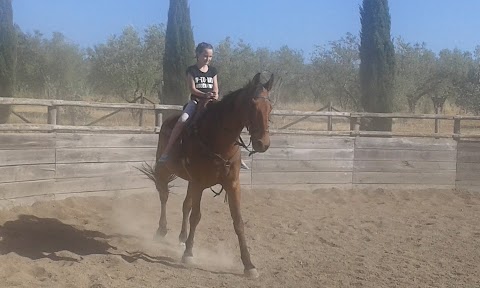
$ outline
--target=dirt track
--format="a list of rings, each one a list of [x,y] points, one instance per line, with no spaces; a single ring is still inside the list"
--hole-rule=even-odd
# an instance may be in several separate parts
[[[227,205],[223,204],[223,197],[212,198],[211,193],[205,192],[202,204],[202,219],[197,230],[194,252],[198,266],[186,269],[179,261],[183,248],[176,243],[180,224],[182,196],[170,195],[168,215],[169,233],[163,243],[152,242],[152,237],[157,225],[159,210],[158,196],[153,193],[118,198],[106,197],[72,198],[61,201],[37,203],[30,207],[18,207],[0,212],[0,287],[258,287],[480,287],[480,195],[463,192],[449,191],[414,191],[404,192],[320,190],[309,192],[244,191],[243,214],[246,224],[246,235],[253,261],[260,273],[260,278],[253,280],[243,278],[238,245],[229,214]]]

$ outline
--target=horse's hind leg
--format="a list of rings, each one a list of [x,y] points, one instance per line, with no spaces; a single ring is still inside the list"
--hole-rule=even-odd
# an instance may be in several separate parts
[[[188,237],[186,241],[186,247],[182,258],[182,262],[188,264],[192,262],[193,258],[193,251],[194,237],[197,225],[200,222],[201,216],[200,206],[203,189],[197,185],[196,185],[191,182],[188,184],[187,197],[191,199],[191,213],[189,218],[190,224],[190,229]]]
[[[158,177],[156,183],[156,188],[159,194],[159,196],[161,204],[161,213],[159,222],[159,226],[157,230],[155,235],[155,239],[159,240],[163,238],[167,233],[166,207],[168,199],[169,194],[168,181],[163,180],[159,180],[159,178],[163,178],[166,179],[163,177]]]
[[[252,278],[258,278],[258,273],[254,265],[252,264],[246,241],[244,230],[244,223],[241,214],[240,207],[241,197],[241,193],[240,186],[237,180],[236,183],[231,187],[225,187],[228,197],[228,201],[231,215],[233,222],[234,228],[238,238],[240,248],[241,256],[242,261],[244,265],[244,271],[246,276]]]
[[[187,192],[187,194],[183,203],[183,205],[182,209],[183,215],[181,231],[179,237],[179,242],[184,245],[187,239],[187,229],[189,216],[192,208],[192,199],[191,195]]]

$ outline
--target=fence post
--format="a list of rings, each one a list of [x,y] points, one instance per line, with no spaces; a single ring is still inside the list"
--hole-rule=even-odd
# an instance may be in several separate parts
[[[461,128],[461,119],[456,117],[454,117],[454,127],[453,134],[454,139],[458,139],[460,138]]]
[[[57,125],[57,106],[51,105],[53,106],[48,106],[48,119],[47,123],[53,125]]]
[[[440,125],[440,119],[436,118],[435,121],[435,133],[439,133]],[[435,114],[438,115],[440,111],[440,107],[435,107]]]
[[[155,111],[155,126],[157,127],[161,127],[163,121],[163,117],[162,110],[161,110],[157,108],[157,109],[153,110]]]
[[[360,126],[360,117],[355,116],[350,118],[350,126],[351,136],[359,136]]]
[[[331,117],[330,114],[327,118],[327,130],[329,131],[333,131],[332,115]],[[328,112],[332,112],[332,102],[330,101],[328,105]]]
[[[139,115],[139,126],[142,127],[144,123],[144,111],[145,110],[141,109]],[[141,104],[145,104],[145,100],[143,94],[144,93],[141,93],[140,98],[140,102]]]

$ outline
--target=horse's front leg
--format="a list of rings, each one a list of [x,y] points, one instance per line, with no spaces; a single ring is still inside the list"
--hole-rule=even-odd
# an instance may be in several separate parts
[[[193,262],[193,249],[194,239],[196,228],[201,218],[201,213],[200,209],[201,199],[203,192],[203,188],[196,184],[190,182],[188,186],[187,194],[186,198],[190,198],[191,204],[191,213],[189,218],[190,222],[190,229],[188,237],[186,241],[186,248],[183,255],[182,260],[183,263],[190,264]]]
[[[184,200],[182,210],[183,214],[181,231],[179,235],[179,240],[180,244],[185,244],[185,243],[187,239],[187,231],[188,221],[191,209],[192,209],[192,199],[191,195],[187,192],[187,194]],[[189,186],[191,185],[189,182]]]
[[[248,249],[244,232],[244,223],[242,218],[240,209],[241,197],[241,192],[239,180],[235,180],[230,187],[225,187],[227,192],[230,211],[233,222],[234,228],[238,238],[240,248],[241,256],[242,261],[244,266],[244,272],[247,277],[253,278],[257,278],[259,275],[255,267],[252,263],[250,258],[250,254]]]

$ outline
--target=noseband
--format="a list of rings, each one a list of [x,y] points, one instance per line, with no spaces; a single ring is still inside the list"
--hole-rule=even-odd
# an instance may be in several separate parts
[[[271,99],[269,97],[263,96],[256,96],[252,98],[255,99],[262,99],[267,100],[271,102]]]

